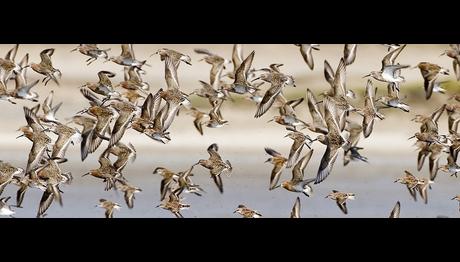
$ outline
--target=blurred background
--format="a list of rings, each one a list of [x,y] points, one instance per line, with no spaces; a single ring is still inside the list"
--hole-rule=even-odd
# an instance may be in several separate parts
[[[358,145],[365,148],[360,152],[369,159],[369,163],[353,162],[344,168],[341,151],[330,176],[323,183],[314,186],[314,195],[310,198],[280,189],[268,191],[269,181],[272,165],[264,162],[268,157],[263,147],[270,147],[287,156],[292,140],[283,137],[288,133],[284,127],[273,122],[267,123],[278,111],[272,109],[258,120],[253,117],[257,107],[253,102],[243,98],[223,103],[222,112],[229,125],[215,129],[205,128],[203,137],[194,128],[191,116],[182,111],[170,128],[172,141],[166,145],[160,144],[132,130],[127,131],[121,142],[134,144],[138,154],[136,161],[125,168],[124,176],[133,184],[144,191],[136,196],[134,209],[130,210],[125,205],[122,193],[114,191],[105,192],[103,183],[94,177],[80,177],[90,170],[98,168],[97,159],[105,147],[105,143],[82,163],[78,146],[71,146],[67,152],[68,162],[61,165],[62,171],[71,171],[74,177],[72,185],[62,185],[64,208],[54,203],[47,212],[48,217],[104,217],[104,210],[95,207],[100,197],[120,203],[123,209],[115,212],[115,217],[174,217],[169,211],[154,207],[160,203],[160,177],[151,174],[156,167],[162,166],[175,171],[186,170],[199,159],[208,157],[206,150],[211,143],[218,143],[221,156],[232,163],[234,170],[230,177],[223,177],[224,194],[219,193],[207,170],[201,167],[195,167],[193,180],[207,192],[201,197],[186,194],[185,202],[191,204],[191,209],[182,211],[183,217],[240,217],[232,213],[240,203],[257,210],[265,217],[288,217],[297,195],[301,197],[301,217],[387,217],[397,200],[401,201],[401,217],[432,217],[441,216],[459,217],[458,202],[449,200],[460,192],[459,179],[440,172],[429,193],[429,204],[413,201],[404,185],[393,182],[407,170],[419,177],[429,177],[428,163],[419,174],[416,170],[417,151],[409,137],[419,130],[419,124],[410,121],[417,114],[429,114],[445,103],[453,103],[447,99],[458,91],[459,86],[452,71],[452,59],[439,55],[450,47],[446,45],[408,45],[398,57],[397,62],[414,66],[423,61],[434,63],[449,69],[452,75],[442,77],[447,94],[434,93],[429,102],[424,99],[423,79],[418,68],[402,70],[406,82],[401,85],[401,96],[411,107],[411,111],[406,113],[396,109],[382,109],[385,119],[376,121],[372,135],[366,139],[362,138]],[[78,89],[87,82],[97,82],[97,71],[108,70],[118,74],[112,80],[114,85],[123,80],[123,68],[111,62],[104,63],[101,58],[87,67],[85,60],[89,58],[77,52],[69,52],[78,45],[51,45],[20,45],[16,59],[20,60],[26,53],[30,54],[29,62],[40,62],[39,52],[47,48],[55,48],[52,64],[62,72],[61,87],[56,86],[51,80],[46,87],[41,83],[32,89],[40,94],[40,104],[51,90],[55,91],[54,103],[65,102],[56,115],[59,120],[65,120],[88,105]],[[311,89],[316,95],[330,88],[323,75],[323,65],[325,58],[335,70],[343,53],[343,45],[320,45],[320,51],[313,51],[315,66],[312,72],[303,60],[298,47],[293,45],[243,45],[243,57],[255,49],[254,68],[266,67],[272,63],[283,63],[282,72],[294,76],[297,86],[283,89],[288,100],[305,96],[306,88]],[[210,65],[200,59],[204,56],[194,53],[193,48],[205,48],[230,60],[233,46],[212,44],[194,45],[179,44],[145,45],[135,44],[134,49],[137,60],[146,60],[152,67],[144,67],[147,74],[142,77],[151,86],[150,93],[166,87],[164,76],[164,64],[156,54],[150,57],[158,48],[166,47],[191,56],[193,66],[181,65],[178,71],[182,92],[189,93],[200,87],[198,80],[209,81]],[[16,105],[0,101],[0,159],[25,168],[31,144],[26,138],[17,139],[19,127],[26,124],[22,106],[34,106],[33,102],[18,100]],[[356,61],[347,68],[347,87],[355,91],[357,98],[350,103],[360,108],[367,79],[362,76],[381,68],[381,61],[387,52],[387,46],[375,44],[363,44],[358,46]],[[27,191],[22,209],[16,209],[16,217],[35,217],[42,192],[33,188]],[[348,202],[349,215],[343,215],[334,202],[324,197],[333,190],[356,193],[356,200]],[[321,143],[315,143],[313,156],[306,170],[306,177],[315,177],[325,147]],[[211,108],[203,98],[191,96],[192,105],[207,113]],[[296,111],[301,120],[310,121],[306,101]],[[119,55],[122,49],[118,45],[101,45],[101,48],[112,48],[108,55]],[[447,134],[447,118],[444,114],[439,121],[441,134]],[[385,83],[373,81],[378,88],[378,96],[385,95],[387,89]],[[15,196],[17,188],[10,184],[2,195]],[[44,78],[29,69],[27,78],[31,81]],[[291,169],[285,169],[280,181],[291,179]],[[12,45],[0,45],[0,55],[11,49]],[[352,119],[361,122],[361,117],[352,114]],[[443,155],[439,164],[445,164],[446,159]],[[305,128],[304,132],[312,136],[316,136]],[[8,88],[13,89],[14,83],[10,82]]]

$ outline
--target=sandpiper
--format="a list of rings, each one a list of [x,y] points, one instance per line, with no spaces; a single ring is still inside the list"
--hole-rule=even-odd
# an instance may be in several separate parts
[[[203,135],[203,125],[206,121],[206,119],[209,119],[209,115],[193,107],[189,110],[188,114],[194,117],[195,118],[193,122],[194,125],[198,132],[202,135]]]
[[[241,44],[235,44],[233,45],[232,58],[233,70],[232,72],[228,72],[225,76],[227,76],[231,79],[235,79],[236,72],[237,70],[240,66],[243,61],[243,49]]]
[[[0,197],[3,192],[6,186],[12,181],[13,177],[23,173],[25,171],[21,168],[18,168],[13,166],[9,163],[8,162],[4,162],[0,160]]]
[[[420,194],[421,198],[423,199],[425,204],[429,203],[428,202],[428,196],[427,189],[430,188],[431,190],[431,184],[435,183],[432,180],[424,178],[421,178],[419,183],[416,188]]]
[[[98,74],[99,82],[95,83],[88,82],[84,85],[80,87],[82,88],[86,87],[95,93],[108,97],[117,96],[121,95],[113,89],[112,83],[110,79],[116,76],[116,74],[112,72],[108,71],[99,71]]]
[[[174,195],[179,196],[182,192],[191,193],[196,194],[194,195],[201,196],[201,192],[206,192],[198,185],[193,183],[190,177],[193,176],[192,171],[196,164],[193,164],[188,170],[179,172],[176,174],[179,176],[178,181],[178,188],[171,193],[176,194]]]
[[[301,206],[300,197],[297,197],[291,212],[290,217],[291,218],[301,218],[300,215],[300,210]]]
[[[385,107],[390,108],[397,108],[405,112],[409,112],[410,110],[410,106],[402,102],[402,99],[399,98],[399,83],[395,82],[396,83],[389,83],[387,86],[387,92],[388,92],[387,96],[383,96],[379,97],[376,101],[378,101],[382,103]]]
[[[336,190],[332,190],[332,193],[331,193],[325,197],[336,201],[337,205],[344,214],[348,214],[348,210],[347,207],[346,202],[348,199],[353,200],[355,199],[355,194],[353,193],[348,193],[340,192]]]
[[[400,214],[400,201],[397,201],[396,205],[395,205],[390,214],[389,218],[399,218]]]
[[[357,44],[345,44],[344,47],[344,56],[345,64],[346,66],[350,65],[355,61],[357,48]]]
[[[460,121],[460,105],[458,104],[446,104],[445,109],[448,116],[448,126],[449,132],[454,131],[452,132],[456,133],[458,129],[458,124]]]
[[[158,50],[153,54],[151,56],[155,54],[159,54],[160,56],[161,61],[165,61],[168,58],[172,59],[172,60],[174,64],[174,68],[177,70],[180,63],[181,62],[183,62],[189,65],[192,65],[190,56],[186,55],[174,50],[166,48],[162,48]]]
[[[374,120],[375,118],[379,118],[381,120],[385,119],[384,118],[384,117],[381,113],[377,112],[377,110],[374,104],[375,96],[376,92],[376,88],[373,87],[372,81],[369,78],[366,86],[365,97],[365,101],[364,108],[362,109],[358,109],[357,112],[363,116],[363,120],[362,124],[363,130],[363,134],[365,138],[369,137],[373,130]]]
[[[110,48],[106,49],[100,49],[97,44],[81,44],[76,48],[70,51],[73,52],[78,50],[81,54],[91,57],[84,61],[89,65],[95,61],[99,58],[103,58],[107,60],[108,58],[108,54],[107,52],[111,50]]]
[[[395,64],[395,60],[399,55],[406,45],[403,45],[395,49],[390,52],[383,58],[382,62],[382,66],[380,71],[373,71],[369,74],[363,77],[371,76],[375,79],[379,81],[392,83],[405,81],[406,80],[402,77],[394,73],[402,69],[410,67],[409,65],[405,65]]]
[[[150,88],[150,87],[149,83],[143,81],[140,74],[140,69],[136,67],[125,67],[124,70],[124,81],[120,82],[117,86],[119,86],[129,91],[139,91],[145,94]]]
[[[142,192],[142,189],[139,188],[131,185],[126,182],[127,181],[119,180],[119,183],[117,187],[120,191],[124,192],[124,198],[127,205],[129,209],[131,209],[135,206],[134,205],[135,194],[138,193]]]
[[[460,195],[458,195],[451,199],[452,200],[457,200],[459,203],[459,212],[460,210]]]
[[[49,129],[59,137],[54,144],[52,153],[51,157],[54,159],[58,159],[61,163],[66,162],[65,154],[70,143],[74,144],[82,141],[82,137],[80,133],[76,128],[72,128],[60,123],[56,123],[53,127]]]
[[[122,172],[126,165],[127,165],[128,161],[134,162],[136,158],[137,153],[135,147],[130,143],[129,142],[127,146],[121,142],[119,142],[114,145],[110,147],[110,146],[104,151],[102,155],[104,155],[108,159],[110,154],[117,156],[117,160],[113,163],[114,168],[119,172]]]
[[[421,73],[424,80],[425,98],[428,100],[431,96],[437,79],[439,75],[440,74],[449,75],[449,73],[448,69],[443,68],[439,65],[427,62],[420,62],[417,66],[420,70]]]
[[[233,213],[238,213],[244,217],[242,218],[259,218],[263,216],[257,211],[251,209],[242,204],[241,203]]]
[[[275,101],[278,95],[282,93],[283,86],[295,86],[294,79],[293,77],[279,72],[269,72],[271,73],[262,74],[259,78],[262,80],[270,83],[271,87],[266,91],[262,100],[258,105],[256,113],[253,117],[257,118],[265,114]]]
[[[33,131],[24,132],[24,134],[18,137],[25,136],[34,143],[31,149],[29,154],[27,167],[25,172],[28,173],[38,168],[40,162],[43,156],[48,149],[48,145],[52,142],[50,137],[45,134],[46,129],[41,125],[35,113],[33,113],[28,107],[23,107],[25,117],[29,127],[31,127]]]
[[[224,101],[225,100],[221,100],[219,101],[215,101],[211,110],[208,115],[209,116],[209,120],[205,122],[207,127],[212,128],[218,128],[223,126],[228,123],[228,121],[223,119],[221,115],[219,115],[220,109]]]
[[[139,114],[138,107],[128,102],[121,101],[111,102],[110,106],[116,110],[118,114],[118,116],[113,127],[110,138],[109,143],[109,147],[115,145],[123,136],[127,128],[129,123],[132,122],[134,117]]]
[[[349,162],[355,160],[360,160],[364,162],[368,161],[367,157],[362,156],[358,151],[363,149],[363,148],[357,146],[361,134],[363,130],[363,127],[359,124],[355,122],[347,120],[347,125],[346,123],[345,131],[347,131],[348,136],[344,136],[349,142],[342,147],[344,151],[343,163],[345,167]]]
[[[417,200],[416,196],[416,192],[418,185],[425,184],[420,179],[416,177],[412,174],[409,171],[405,170],[405,176],[394,181],[396,183],[398,182],[402,184],[405,184],[410,194],[415,201]]]
[[[121,47],[122,50],[120,55],[118,56],[114,56],[110,57],[107,61],[111,61],[115,63],[124,66],[138,67],[140,70],[142,66],[147,65],[146,62],[147,60],[140,61],[135,59],[134,50],[132,44],[122,44]]]
[[[29,100],[34,102],[38,102],[38,97],[39,97],[38,93],[37,93],[30,90],[39,83],[39,80],[33,81],[35,82],[29,83],[27,82],[26,73],[26,69],[28,61],[28,54],[26,54],[19,64],[19,65],[21,69],[15,74],[15,90],[13,90],[12,95],[13,97],[21,99]]]
[[[100,204],[95,207],[100,207],[105,209],[105,218],[113,218],[113,216],[114,210],[118,210],[122,207],[119,204],[105,199],[101,199],[99,200]]]
[[[97,178],[102,179],[106,183],[105,190],[106,191],[111,190],[109,189],[115,188],[115,182],[121,178],[121,173],[117,171],[115,167],[114,167],[109,159],[103,156],[101,156],[98,161],[100,165],[99,169],[94,169],[83,175],[84,176],[90,175]]]
[[[440,55],[446,55],[451,58],[453,59],[453,69],[456,76],[457,81],[460,81],[460,44],[450,44],[451,49],[450,50],[446,50],[443,54]]]
[[[88,155],[89,151],[90,141],[91,143],[93,133],[93,129],[95,128],[97,120],[91,117],[87,116],[81,116],[77,115],[72,117],[71,121],[76,124],[81,125],[83,128],[81,132],[81,160],[84,161]]]
[[[306,155],[299,160],[292,170],[292,176],[291,180],[282,182],[281,187],[289,191],[293,192],[302,193],[309,197],[313,194],[313,189],[309,184],[315,181],[315,178],[309,179],[304,180],[304,171],[310,160],[313,152],[311,149]]]
[[[270,180],[270,185],[269,190],[272,190],[278,187],[279,187],[278,182],[281,176],[282,172],[286,165],[288,159],[284,157],[278,152],[273,149],[269,148],[265,148],[265,152],[270,155],[272,156],[264,162],[269,162],[273,164],[274,166],[271,173]]]
[[[324,100],[325,114],[325,120],[329,131],[327,135],[320,135],[315,139],[328,146],[323,156],[318,170],[316,179],[315,184],[321,183],[323,181],[329,176],[338,154],[338,150],[348,142],[343,136],[336,121],[336,110],[334,106],[328,100]]]
[[[210,171],[210,174],[218,188],[221,194],[223,191],[223,185],[222,181],[221,174],[225,174],[229,177],[233,169],[231,163],[227,160],[224,162],[222,158],[218,152],[218,146],[216,143],[212,143],[207,149],[208,154],[210,155],[209,159],[201,159],[196,163],[199,164]]]
[[[15,213],[7,203],[7,201],[12,197],[2,197],[4,198],[0,198],[0,216],[8,216],[13,217],[13,216]]]
[[[156,207],[160,207],[166,210],[168,210],[172,213],[178,218],[183,218],[183,216],[180,212],[181,210],[190,208],[190,205],[181,202],[182,199],[178,197],[171,193],[169,193],[169,195],[168,200],[165,201]]]
[[[314,95],[311,91],[312,90],[308,89],[306,94],[308,106],[309,111],[312,118],[312,123],[307,123],[307,128],[311,131],[316,133],[320,133],[326,135],[328,132],[327,126],[322,113],[319,109],[318,107],[318,103],[315,96]]]
[[[210,73],[210,83],[213,84],[220,81],[221,74],[224,69],[226,69],[226,65],[232,62],[218,55],[213,53],[206,49],[198,48],[194,49],[194,50],[197,54],[201,54],[206,55],[202,60],[206,61],[208,64],[212,65],[212,67]]]
[[[39,117],[41,121],[46,122],[52,122],[57,123],[56,114],[56,113],[62,105],[62,102],[61,102],[54,106],[52,105],[53,103],[54,91],[53,89],[45,99],[42,105],[43,115]]]
[[[248,78],[249,72],[251,68],[255,53],[255,51],[253,51],[241,62],[240,66],[236,69],[234,76],[234,83],[230,86],[228,87],[227,91],[239,94],[253,93],[257,90],[248,82]]]
[[[16,44],[13,48],[9,50],[5,56],[5,58],[0,58],[0,82],[4,85],[6,86],[8,81],[13,73],[17,73],[20,69],[20,66],[15,63],[15,59],[19,45],[20,44]]]
[[[440,170],[446,173],[448,173],[452,176],[456,176],[457,178],[457,173],[460,172],[460,167],[456,162],[452,156],[453,155],[448,155],[447,162],[447,164],[445,165],[440,166],[439,169]]]
[[[171,184],[173,181],[177,182],[179,177],[176,173],[166,168],[162,167],[157,167],[153,172],[154,175],[160,175],[164,178],[161,180],[160,187],[160,194],[161,196],[160,201],[163,201],[165,198],[167,193],[170,188]]]
[[[45,78],[41,81],[44,82],[45,87],[49,81],[52,80],[59,86],[60,85],[55,75],[56,73],[59,75],[59,79],[62,75],[62,74],[60,70],[55,68],[54,67],[51,60],[51,57],[54,53],[55,49],[53,48],[43,50],[40,54],[41,62],[37,64],[38,63],[31,63],[30,66],[34,71],[45,76]]]
[[[314,61],[312,53],[312,50],[319,50],[319,44],[296,44],[296,46],[299,46],[301,54],[305,62],[312,71],[314,68]]]
[[[313,141],[309,136],[304,134],[298,131],[294,131],[289,133],[284,137],[288,137],[290,138],[294,141],[290,149],[290,152],[288,157],[288,161],[286,165],[287,168],[290,168],[298,159],[300,155],[304,145],[308,145],[306,146],[310,148],[310,144],[309,146],[308,142],[313,142]]]

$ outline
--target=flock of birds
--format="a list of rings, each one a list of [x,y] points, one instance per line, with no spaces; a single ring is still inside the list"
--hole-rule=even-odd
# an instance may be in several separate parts
[[[199,81],[202,87],[187,95],[181,90],[178,73],[181,64],[192,65],[191,57],[171,49],[163,48],[154,53],[164,62],[166,87],[150,93],[150,85],[142,80],[147,62],[135,57],[132,44],[122,44],[120,56],[109,56],[110,49],[102,49],[96,44],[82,44],[73,49],[88,57],[87,66],[99,59],[115,63],[124,68],[124,80],[115,86],[111,79],[116,75],[109,71],[98,71],[99,82],[88,82],[79,88],[89,104],[64,122],[55,116],[63,103],[54,104],[54,90],[40,104],[38,94],[32,90],[40,81],[29,82],[26,74],[29,67],[35,72],[44,76],[42,81],[45,86],[51,81],[58,86],[62,74],[52,63],[53,48],[40,51],[41,63],[30,63],[27,53],[19,63],[14,61],[20,45],[15,45],[0,62],[0,99],[15,104],[17,100],[29,100],[37,103],[33,108],[23,107],[26,124],[18,129],[32,144],[25,169],[0,160],[0,197],[6,187],[11,184],[18,187],[15,208],[21,208],[25,194],[29,188],[43,190],[36,217],[44,217],[49,207],[55,202],[63,206],[61,184],[71,184],[73,177],[70,172],[62,170],[62,164],[67,162],[66,152],[70,144],[80,144],[81,162],[100,148],[99,167],[90,170],[82,176],[91,176],[103,182],[105,191],[116,190],[123,192],[127,208],[133,208],[136,193],[143,191],[140,187],[131,184],[123,174],[124,168],[136,159],[136,149],[131,143],[125,144],[122,140],[128,129],[133,129],[157,142],[165,144],[172,139],[168,130],[181,110],[193,117],[193,123],[199,133],[204,136],[204,128],[220,128],[228,123],[220,109],[224,102],[233,101],[233,96],[243,96],[256,103],[255,118],[259,118],[272,108],[280,113],[271,120],[285,127],[293,142],[288,155],[284,155],[267,146],[264,151],[271,157],[266,160],[274,166],[270,176],[269,190],[280,188],[312,197],[314,185],[320,184],[331,174],[339,152],[343,150],[345,166],[352,161],[368,161],[360,152],[363,148],[358,146],[361,135],[365,138],[371,137],[375,120],[386,118],[380,111],[385,108],[409,112],[410,108],[399,96],[400,86],[405,80],[401,73],[412,66],[397,63],[396,59],[407,45],[388,44],[388,53],[383,57],[381,70],[369,72],[364,95],[364,105],[354,106],[349,102],[357,97],[354,91],[346,88],[346,70],[356,60],[357,44],[346,44],[335,72],[328,61],[324,61],[324,76],[330,88],[316,95],[308,88],[305,96],[289,101],[283,95],[284,88],[296,87],[294,77],[282,71],[282,64],[272,64],[265,68],[253,68],[255,50],[244,57],[242,44],[235,44],[231,61],[206,49],[195,49],[211,67],[209,81]],[[405,185],[414,201],[419,196],[428,203],[428,191],[439,170],[456,176],[460,169],[456,162],[460,146],[460,135],[457,131],[460,118],[460,103],[451,103],[443,105],[428,116],[418,115],[412,120],[421,124],[420,129],[413,137],[419,150],[417,170],[421,170],[427,155],[429,159],[429,178],[418,178],[406,170],[404,176],[395,181]],[[191,206],[183,202],[183,193],[201,196],[205,191],[191,180],[196,165],[208,170],[220,193],[224,192],[223,175],[231,176],[232,163],[221,156],[218,145],[214,143],[207,148],[209,158],[196,161],[187,171],[175,172],[165,167],[156,167],[152,174],[162,176],[159,207],[169,211],[177,217],[183,217],[180,211]],[[419,69],[424,80],[426,99],[438,92],[443,93],[441,75],[449,75],[449,70],[428,62],[421,62],[414,67]],[[315,177],[305,179],[304,171],[312,156],[311,144],[317,141],[326,146]],[[355,198],[355,193],[334,190],[325,197],[334,200],[344,214],[348,214],[347,201]],[[315,44],[298,44],[302,58],[310,69],[314,69],[313,53],[321,49]],[[456,79],[460,82],[460,45],[452,45],[443,53],[452,59]],[[110,219],[121,204],[100,198],[98,207],[106,209],[105,216]],[[189,98],[193,95],[206,99],[212,107],[208,113],[193,107]],[[257,218],[263,215],[241,203],[234,212],[246,218]],[[306,100],[312,121],[299,120],[294,109]],[[11,196],[0,198],[0,216],[13,216],[15,212],[8,203]],[[438,120],[445,110],[448,116],[449,134],[438,134]],[[386,95],[378,97],[372,81],[380,81],[388,84]],[[299,219],[301,202],[297,196],[290,217]],[[292,179],[280,182],[282,173],[285,168],[292,168]],[[389,215],[393,218],[399,217],[400,204],[399,200]],[[362,116],[362,123],[350,120],[350,113]],[[447,156],[447,164],[438,166],[441,156]],[[303,132],[304,128],[318,135],[314,138]],[[10,91],[11,80],[15,80],[15,89]],[[449,98],[460,102],[460,94]],[[230,64],[234,70],[226,70]],[[452,199],[460,200],[460,194]]]

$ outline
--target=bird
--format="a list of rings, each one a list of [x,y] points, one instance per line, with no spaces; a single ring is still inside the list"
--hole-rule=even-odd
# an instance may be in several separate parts
[[[283,170],[286,166],[286,164],[288,159],[284,157],[278,152],[273,149],[266,147],[265,152],[271,156],[271,157],[266,160],[265,162],[269,162],[273,164],[273,167],[270,178],[270,183],[269,190],[272,190],[278,187],[279,187],[278,183],[281,176]]]
[[[45,76],[46,77],[41,80],[43,81],[45,86],[46,86],[49,81],[52,80],[59,86],[60,85],[55,75],[57,73],[61,78],[62,74],[59,69],[54,68],[51,58],[54,53],[55,49],[53,48],[49,48],[40,52],[40,54],[41,62],[37,64],[38,63],[31,63],[30,66],[34,71]]]
[[[84,62],[86,62],[88,66],[99,58],[104,58],[107,62],[108,58],[108,54],[107,52],[111,50],[111,48],[105,49],[100,49],[97,44],[80,44],[80,45],[76,47],[77,48],[71,50],[71,52],[78,51],[82,54],[90,57]]]
[[[460,81],[460,45],[458,44],[450,44],[451,49],[449,50],[447,50],[443,53],[440,55],[446,55],[454,60],[452,62],[453,64],[453,69],[456,76],[456,80],[459,81]]]
[[[382,62],[382,66],[380,71],[373,71],[369,74],[363,77],[367,77],[371,76],[375,79],[379,81],[392,83],[405,81],[405,79],[397,74],[401,69],[407,68],[411,67],[409,65],[405,65],[395,64],[395,60],[406,46],[407,45],[403,45],[391,51],[383,58]]]
[[[105,218],[113,218],[113,216],[114,210],[118,210],[121,209],[121,205],[120,205],[117,203],[104,199],[100,199],[99,201],[99,205],[96,205],[96,207],[104,208],[106,210],[105,213]]]
[[[135,194],[138,193],[142,192],[142,189],[139,188],[131,185],[127,182],[123,180],[118,180],[117,189],[123,192],[125,201],[129,209],[131,209],[135,206],[134,205]]]
[[[305,179],[304,181],[304,171],[310,160],[314,150],[310,150],[306,155],[299,160],[292,170],[292,176],[291,180],[282,182],[281,187],[287,190],[292,192],[303,193],[308,197],[312,196],[313,192],[312,186],[308,185],[316,180],[315,178]]]
[[[12,180],[14,176],[17,176],[23,173],[25,171],[21,168],[12,166],[10,163],[6,162],[0,161],[0,197],[6,187]]]
[[[385,118],[382,114],[378,112],[376,108],[374,103],[376,91],[376,88],[373,87],[372,80],[368,79],[366,87],[364,108],[355,111],[363,116],[362,128],[363,126],[363,134],[365,138],[368,138],[371,134],[373,130],[374,123],[374,119],[377,118],[381,120]]]
[[[410,194],[415,201],[417,200],[416,196],[416,192],[418,185],[425,183],[423,182],[418,178],[413,175],[413,174],[406,170],[405,171],[405,176],[394,181],[396,183],[398,182],[402,184],[405,184]]]
[[[143,67],[141,66],[147,65],[146,62],[147,60],[140,61],[135,58],[134,50],[132,44],[122,44],[121,47],[122,50],[120,55],[118,56],[112,56],[106,61],[111,61],[119,65],[125,66],[136,67],[140,69]]]
[[[196,163],[210,171],[211,176],[219,190],[220,193],[223,193],[223,185],[222,181],[221,174],[225,174],[228,176],[230,175],[233,169],[231,163],[227,160],[224,162],[222,158],[218,152],[218,146],[216,143],[212,143],[207,149],[208,154],[210,155],[209,159],[201,159]]]
[[[346,203],[346,202],[348,199],[353,200],[355,199],[355,194],[353,193],[348,193],[340,192],[336,190],[332,190],[332,193],[331,193],[325,197],[336,201],[337,205],[344,214],[347,215],[348,213],[348,209]]]
[[[312,50],[319,50],[319,45],[317,44],[296,44],[296,46],[299,46],[301,54],[305,62],[312,71],[314,68],[314,61],[312,53]]]
[[[300,215],[300,207],[301,209],[300,197],[297,197],[291,212],[290,217],[291,218],[301,218]]]
[[[233,213],[237,213],[243,216],[243,218],[259,218],[263,216],[257,211],[251,209],[242,204],[241,203]]]
[[[431,96],[433,92],[435,85],[437,79],[440,74],[449,75],[449,70],[441,67],[439,65],[427,62],[421,62],[416,66],[419,68],[423,78],[424,78],[424,82],[425,98],[428,100]],[[437,90],[439,91],[439,83],[437,86]]]
[[[389,218],[399,218],[400,216],[400,201],[397,201],[396,205],[395,205],[390,214]]]

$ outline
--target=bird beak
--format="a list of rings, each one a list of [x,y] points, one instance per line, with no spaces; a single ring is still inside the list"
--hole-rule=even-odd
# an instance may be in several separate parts
[[[236,213],[238,211],[236,210],[232,213]]]
[[[266,122],[268,123],[274,121],[274,119],[271,119]]]
[[[270,162],[270,159],[267,159],[264,163]]]
[[[18,136],[15,138],[17,139],[21,137],[25,136],[25,134],[23,134]]]
[[[409,140],[416,137],[414,136],[416,135],[413,136],[407,139]]]
[[[288,134],[283,137],[288,137],[290,135]]]
[[[369,74],[364,76],[361,78],[365,78],[371,76],[371,74]]]

